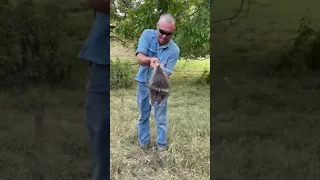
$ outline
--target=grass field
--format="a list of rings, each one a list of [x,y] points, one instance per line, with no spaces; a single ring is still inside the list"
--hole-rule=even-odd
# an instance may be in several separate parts
[[[135,179],[150,179],[154,180],[177,179],[209,179],[209,175],[210,143],[209,139],[210,129],[209,125],[210,119],[210,114],[209,110],[210,104],[209,85],[195,85],[195,83],[200,76],[205,67],[210,67],[208,60],[192,62],[185,65],[183,59],[177,63],[176,70],[170,80],[172,88],[172,94],[169,99],[168,113],[169,111],[168,142],[170,147],[166,158],[163,163],[158,156],[157,151],[154,149],[156,136],[155,129],[155,122],[152,111],[150,120],[152,149],[145,151],[141,150],[136,144],[137,132],[137,121],[138,115],[136,99],[136,82],[132,88],[116,90],[111,91],[111,177],[116,180]],[[137,66],[134,59],[135,68]]]
[[[58,89],[53,95],[50,91],[45,93],[46,98],[43,123],[39,125],[35,120],[39,119],[39,112],[35,109],[40,96],[39,94],[44,92],[38,88],[31,88],[25,91],[18,90],[1,90],[0,95],[0,112],[1,116],[0,127],[0,158],[1,180],[23,180],[33,180],[47,178],[52,180],[57,179],[65,180],[69,179],[86,180],[90,179],[91,173],[91,165],[92,161],[90,149],[88,142],[88,136],[85,124],[83,104],[85,95],[86,77],[89,74],[83,69],[83,74],[75,73],[79,83],[78,87]]]
[[[35,130],[34,116],[37,112],[34,108],[38,99],[39,89],[30,89],[25,92],[18,90],[1,90],[0,95],[0,112],[1,116],[0,127],[0,158],[1,180],[37,180],[43,177],[62,180],[89,180],[91,176],[91,166],[92,160],[90,148],[88,142],[88,135],[85,123],[83,106],[87,79],[86,63],[78,66],[79,72],[74,72],[73,77],[77,83],[69,88],[60,88],[53,94],[46,93],[46,100],[44,118],[44,122],[39,131]],[[184,65],[184,61],[180,61],[177,65],[177,71],[173,77],[171,82],[173,90],[169,103],[169,131],[168,140],[170,144],[169,155],[161,167],[158,163],[157,154],[153,151],[142,152],[135,144],[137,113],[136,109],[135,84],[131,88],[111,91],[111,174],[113,180],[130,179],[209,179],[209,110],[210,90],[208,85],[193,85],[200,76],[205,66],[209,66],[209,61],[190,62],[185,68],[180,68]],[[151,129],[153,141],[155,137],[155,123],[151,118]],[[41,147],[33,145],[33,141],[37,142]],[[34,133],[38,134],[38,138],[34,138]],[[137,69],[137,64],[132,68]]]
[[[211,169],[211,175],[212,179],[227,180],[281,180],[285,179],[296,180],[320,180],[320,160],[319,109],[320,96],[318,92],[320,88],[320,77],[318,72],[310,72],[291,76],[291,73],[285,71],[281,73],[276,72],[273,65],[279,63],[279,58],[285,50],[289,39],[294,38],[299,27],[301,16],[309,16],[315,24],[320,24],[317,8],[320,2],[312,0],[301,1],[295,0],[291,1],[283,0],[281,1],[269,1],[273,5],[266,7],[260,7],[256,5],[252,5],[249,16],[244,19],[237,20],[227,31],[223,33],[223,26],[216,24],[212,27],[211,61],[214,68],[212,72],[212,108],[211,115],[212,137],[211,156],[212,160]],[[234,13],[234,8],[239,7],[240,1],[234,0],[227,3],[222,1],[216,1],[213,7],[213,19],[218,19],[230,16]],[[259,3],[263,3],[268,1],[259,1]]]
[[[71,0],[60,5],[68,8],[69,18],[65,25],[56,28],[71,38],[61,38],[59,53],[56,58],[63,61],[73,61],[73,73],[71,79],[64,82],[63,87],[58,87],[55,91],[45,92],[44,116],[37,108],[43,90],[37,87],[27,89],[23,91],[19,89],[0,89],[0,167],[1,171],[0,180],[91,180],[92,158],[88,138],[88,131],[86,127],[84,107],[85,90],[88,78],[88,64],[77,59],[79,51],[83,48],[83,44],[90,32],[94,18],[92,10],[84,12],[76,0]],[[131,88],[111,91],[111,168],[112,179],[209,179],[209,108],[209,85],[194,84],[200,77],[204,67],[209,65],[209,61],[190,62],[184,69],[184,61],[180,61],[171,81],[172,85],[172,93],[169,104],[169,155],[161,167],[157,164],[158,160],[154,151],[142,152],[133,144],[136,133],[136,126],[137,116],[135,96],[135,83]],[[111,58],[120,57],[120,59],[134,59],[134,50],[122,48],[111,42]],[[151,118],[152,136],[154,141],[154,120]],[[44,7],[35,5],[42,8],[32,10],[32,12],[41,13]],[[13,47],[26,46],[17,41],[17,44],[9,44]],[[30,42],[33,47],[38,47],[38,41]],[[14,16],[13,24],[19,22],[18,16]],[[137,65],[133,64],[133,70],[136,74]],[[34,1],[43,4],[45,0]],[[37,55],[28,58],[32,61]],[[59,63],[52,62],[51,67]],[[16,79],[21,78],[13,73]],[[1,51],[1,59],[5,55]],[[45,52],[42,46],[40,51]],[[37,18],[28,18],[26,13],[28,20]],[[6,38],[4,42],[10,41]],[[21,29],[16,29],[18,33]],[[42,38],[41,34],[38,38]]]

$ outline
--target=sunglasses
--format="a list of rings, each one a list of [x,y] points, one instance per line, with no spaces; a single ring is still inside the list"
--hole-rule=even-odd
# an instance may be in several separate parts
[[[163,35],[170,36],[174,33],[171,32],[167,32],[161,29],[159,29],[159,32]]]

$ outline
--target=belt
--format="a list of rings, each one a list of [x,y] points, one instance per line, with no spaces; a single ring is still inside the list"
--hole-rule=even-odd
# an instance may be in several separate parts
[[[148,82],[144,82],[138,81],[139,83],[148,84],[150,83]]]
[[[149,82],[142,82],[138,81],[138,83],[141,83],[146,85],[149,86]]]

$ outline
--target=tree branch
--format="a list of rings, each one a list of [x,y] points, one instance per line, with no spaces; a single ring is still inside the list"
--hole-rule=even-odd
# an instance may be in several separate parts
[[[243,10],[244,8],[245,2],[247,2],[248,6],[244,12],[245,12],[245,14],[244,18],[246,18],[249,14],[250,10],[252,6],[253,5],[257,5],[261,7],[267,7],[273,4],[262,4],[257,2],[253,0],[241,0],[240,6],[238,10],[237,10],[235,14],[230,17],[226,18],[224,18],[217,20],[213,21],[213,23],[220,23],[225,21],[229,21],[229,25],[231,25],[232,21],[238,17]]]

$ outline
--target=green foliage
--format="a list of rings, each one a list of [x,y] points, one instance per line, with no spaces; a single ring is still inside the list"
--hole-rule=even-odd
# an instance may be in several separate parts
[[[136,47],[140,36],[144,29],[156,29],[156,24],[161,14],[168,12],[174,15],[177,19],[176,30],[173,39],[178,45],[181,51],[181,57],[190,58],[194,58],[207,56],[210,52],[210,22],[209,5],[208,1],[194,0],[190,1],[178,0],[164,0],[160,2],[159,0],[150,0],[145,2],[133,9],[128,9],[127,14],[127,18],[119,23],[115,29],[115,33],[122,38],[130,40],[134,42]]]
[[[320,55],[319,51],[320,49],[320,34],[319,30],[315,27],[313,27],[310,21],[307,17],[303,17],[300,21],[300,27],[297,31],[298,35],[295,39],[293,45],[289,50],[283,57],[278,66],[278,69],[282,70],[283,69],[289,69],[297,73],[302,72],[308,70],[320,70],[320,65],[319,61]]]
[[[43,83],[53,85],[58,84],[69,75],[72,67],[71,64],[70,59],[62,58],[67,56],[64,50],[60,47],[68,38],[64,32],[64,27],[68,18],[67,13],[60,5],[62,3],[54,2],[56,3],[49,2],[45,4],[36,3],[32,0],[23,0],[14,5],[8,2],[0,7],[1,16],[0,21],[2,25],[0,36],[1,41],[0,52],[0,75],[2,79],[5,79],[2,85],[18,85],[39,84]]]
[[[205,83],[206,84],[210,84],[210,69],[209,71],[207,67],[205,67],[202,74],[199,79],[198,78],[197,84],[201,84]]]
[[[111,89],[124,88],[126,88],[131,87],[134,81],[134,76],[133,67],[132,69],[133,64],[128,62],[129,61],[113,60],[111,61],[110,72],[110,85]]]
[[[121,21],[127,18],[128,13],[127,15],[128,10],[134,8],[141,3],[141,0],[111,0],[110,3],[111,8],[110,9],[110,15],[111,21]]]

